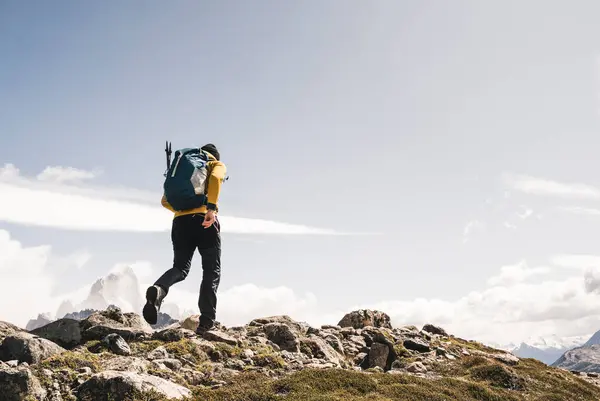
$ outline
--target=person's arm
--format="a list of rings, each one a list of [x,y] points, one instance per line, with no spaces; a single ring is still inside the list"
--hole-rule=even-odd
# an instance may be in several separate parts
[[[212,161],[211,171],[210,175],[208,179],[207,208],[209,210],[215,211],[217,209],[217,205],[220,193],[221,185],[225,178],[226,172],[226,166],[220,161]]]
[[[175,213],[175,211],[171,205],[168,202],[164,194],[163,195],[161,201],[162,206],[171,211]]]

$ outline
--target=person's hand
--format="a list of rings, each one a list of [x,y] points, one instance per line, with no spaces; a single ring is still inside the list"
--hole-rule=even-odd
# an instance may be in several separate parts
[[[202,224],[204,228],[208,228],[212,226],[212,225],[215,221],[215,214],[213,210],[208,210],[205,216],[205,218]]]

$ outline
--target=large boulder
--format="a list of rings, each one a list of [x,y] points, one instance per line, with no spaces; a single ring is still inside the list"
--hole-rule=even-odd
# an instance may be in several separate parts
[[[379,367],[385,370],[388,366],[388,359],[390,352],[389,347],[385,344],[374,342],[371,347],[368,356],[368,368],[372,368]]]
[[[138,340],[151,338],[153,331],[151,327],[140,315],[133,313],[123,313],[117,308],[110,308],[106,310],[94,313],[80,323],[82,337],[84,341],[95,340],[102,340],[108,335],[114,333],[119,335],[128,341]]]
[[[0,342],[6,337],[15,333],[24,331],[24,330],[10,323],[2,321],[0,321]]]
[[[293,320],[290,316],[286,315],[278,315],[274,316],[271,316],[259,318],[252,320],[247,326],[254,327],[263,327],[269,324],[273,323],[282,324],[287,326],[297,335],[302,335],[306,334],[307,330],[309,329],[309,325]]]
[[[426,340],[418,338],[411,338],[413,339],[408,339],[404,340],[403,345],[406,349],[416,351],[422,353],[426,353],[431,351],[431,349],[430,345]]]
[[[161,395],[167,399],[181,399],[191,396],[191,391],[187,388],[156,376],[149,375],[130,372],[108,370],[94,375],[89,379],[78,387],[77,392],[79,401],[107,401],[117,399],[130,399],[137,396],[140,400],[143,393],[153,391]]]
[[[320,359],[340,367],[344,358],[329,344],[323,339],[314,335],[310,335],[309,337],[300,339],[300,349],[302,352],[310,357]]]
[[[425,324],[422,330],[429,333],[445,337],[448,337],[448,333],[442,328],[441,327],[430,324]]]
[[[117,356],[107,359],[101,361],[101,370],[108,371],[121,371],[137,373],[147,373],[149,368],[151,367],[151,363],[143,358],[130,356]]]
[[[174,342],[179,341],[183,339],[190,338],[194,338],[197,336],[193,330],[186,329],[177,325],[176,326],[167,328],[153,333],[152,339],[165,342]]]
[[[16,360],[30,364],[37,363],[45,359],[63,352],[67,350],[52,342],[26,332],[21,332],[9,336],[5,338],[0,346],[0,360],[7,361]]]
[[[108,335],[104,338],[104,342],[107,346],[109,350],[118,355],[128,356],[132,353],[130,348],[127,342],[119,335],[114,333]]]
[[[67,349],[71,349],[79,345],[82,339],[80,325],[80,321],[73,319],[63,318],[31,331],[31,333],[56,343],[61,346]]]
[[[358,310],[346,314],[337,325],[341,327],[351,327],[355,329],[359,329],[370,326],[380,328],[392,328],[389,316],[385,313],[380,311],[364,309]]]
[[[266,335],[267,339],[279,346],[281,350],[284,350],[292,352],[299,352],[299,344],[300,344],[298,335],[287,324],[279,323],[273,323],[269,323],[263,326],[264,331]]]
[[[188,330],[195,331],[197,328],[199,324],[199,320],[200,316],[198,315],[193,315],[188,317],[181,322],[181,327]]]
[[[0,364],[0,399],[7,401],[36,400],[42,401],[46,400],[47,392],[41,385],[38,379],[32,373],[29,369],[25,367],[13,368]]]
[[[203,333],[203,338],[209,341],[216,342],[220,342],[228,344],[236,347],[239,343],[238,339],[228,334],[218,330],[210,330]]]

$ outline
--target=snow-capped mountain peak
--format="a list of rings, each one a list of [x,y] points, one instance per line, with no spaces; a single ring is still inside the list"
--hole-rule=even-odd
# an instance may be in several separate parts
[[[519,346],[521,346],[524,344],[541,350],[556,349],[569,349],[583,345],[591,335],[578,336],[562,337],[554,335],[543,337],[540,336],[531,337],[522,342]]]

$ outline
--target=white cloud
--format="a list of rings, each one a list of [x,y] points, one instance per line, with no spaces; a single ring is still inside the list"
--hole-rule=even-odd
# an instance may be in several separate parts
[[[552,255],[551,260],[552,264],[565,268],[575,269],[580,270],[586,270],[592,268],[600,268],[600,256],[596,255],[584,254],[557,254],[553,256]]]
[[[517,216],[522,219],[524,220],[527,219],[532,216],[533,212],[533,210],[525,206],[521,206],[522,211],[517,213]]]
[[[500,270],[500,274],[492,277],[488,280],[488,284],[493,286],[502,285],[511,285],[523,282],[532,277],[546,274],[550,272],[549,267],[538,267],[530,268],[525,260],[521,260],[518,264],[502,266]]]
[[[55,283],[56,271],[52,272],[51,267],[56,265],[55,256],[51,252],[51,247],[47,245],[40,246],[26,247],[19,242],[11,238],[9,232],[0,229],[0,282],[3,284],[0,291],[0,320],[13,322],[24,327],[29,318],[35,318],[38,314],[52,309],[52,292]],[[70,259],[68,256],[61,259]]]
[[[31,226],[39,226],[75,230],[103,231],[152,232],[168,231],[171,227],[172,213],[160,206],[160,192],[155,194],[128,188],[105,188],[77,185],[70,185],[63,182],[33,180],[20,176],[17,169],[11,165],[6,165],[0,172],[0,221]],[[339,234],[333,230],[259,219],[253,219],[229,216],[219,216],[223,232],[246,234],[315,234],[328,235]]]
[[[288,315],[299,321],[307,321],[323,323],[322,316],[324,316],[318,306],[317,299],[314,294],[308,293],[301,295],[297,294],[290,288],[283,286],[268,288],[250,283],[220,290],[218,304],[217,319],[228,326],[243,325],[255,318],[274,315]],[[174,285],[165,300],[165,304],[175,304],[181,308],[184,315],[200,313],[197,308],[198,293],[179,289]],[[342,316],[338,316],[335,322],[327,322],[336,324]]]
[[[600,189],[590,185],[579,183],[572,183],[574,182],[565,183],[542,178],[523,175],[513,175],[505,174],[503,178],[506,185],[515,190],[530,194],[585,199],[600,199]]]
[[[517,229],[517,226],[512,223],[511,223],[507,221],[506,220],[503,224],[505,228],[510,229]]]
[[[432,323],[442,325],[450,332],[465,338],[498,343],[518,343],[531,336],[548,336],[554,334],[561,336],[568,336],[586,334],[598,330],[597,322],[600,315],[600,298],[595,294],[586,292],[582,276],[578,276],[563,280],[548,280],[535,283],[518,283],[508,286],[497,285],[473,292],[454,301],[435,299],[421,299],[409,301],[386,301],[361,306],[383,310],[391,315],[394,325],[413,324],[419,326],[426,323]]]
[[[65,256],[54,256],[51,261],[51,266],[52,270],[57,271],[63,271],[67,270],[71,268],[80,269],[82,268],[91,260],[92,256],[88,250],[82,249]]]
[[[4,165],[6,166],[0,168],[0,179],[14,179],[18,177],[20,173],[19,169],[14,166],[14,165],[9,163],[9,164]]]
[[[72,167],[52,166],[47,166],[36,178],[41,181],[62,183],[67,182],[76,182],[93,179],[101,172],[97,171],[89,171],[78,169]]]
[[[484,231],[485,229],[485,224],[477,220],[472,220],[468,222],[467,223],[463,230],[463,243],[467,243],[470,239],[475,233]]]
[[[600,210],[598,209],[584,207],[572,206],[570,207],[559,207],[558,210],[569,213],[576,214],[585,215],[596,216],[600,216]]]

